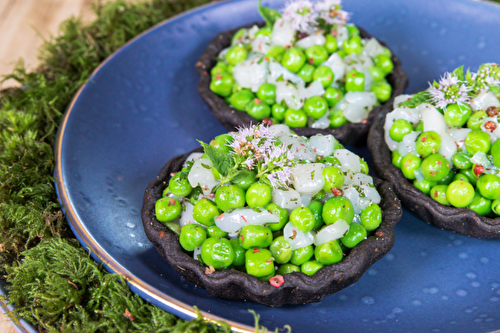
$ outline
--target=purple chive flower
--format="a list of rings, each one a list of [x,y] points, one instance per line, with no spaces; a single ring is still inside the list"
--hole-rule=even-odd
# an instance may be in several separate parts
[[[295,1],[291,0],[286,6],[283,11],[282,16],[283,20],[292,22],[293,28],[298,31],[310,33],[313,32],[317,23],[316,21],[318,14],[314,11],[314,7],[311,1],[307,0],[297,0]]]
[[[464,103],[468,102],[470,98],[468,94],[471,90],[471,87],[467,86],[467,82],[459,80],[457,76],[447,72],[440,80],[436,87],[430,83],[429,93],[431,96],[432,100],[436,106],[444,110],[448,104],[460,103]]]

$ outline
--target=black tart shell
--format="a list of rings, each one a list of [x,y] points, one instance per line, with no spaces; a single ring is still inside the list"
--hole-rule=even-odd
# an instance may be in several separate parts
[[[370,266],[391,250],[394,243],[395,235],[393,229],[402,216],[402,211],[400,202],[392,190],[390,184],[378,179],[374,181],[382,198],[380,205],[383,212],[383,220],[380,226],[365,240],[359,244],[339,263],[324,267],[312,276],[301,273],[293,273],[284,275],[284,282],[278,289],[267,282],[261,282],[256,277],[233,269],[217,271],[206,275],[206,267],[202,265],[180,247],[178,236],[156,219],[155,212],[155,202],[161,198],[163,190],[167,187],[171,174],[180,171],[185,160],[193,152],[202,152],[201,147],[191,152],[174,157],[163,167],[158,175],[148,186],[145,192],[141,216],[146,234],[161,256],[181,275],[194,284],[207,290],[211,296],[231,300],[250,300],[271,307],[277,307],[287,304],[301,304],[321,301],[324,296],[334,293],[356,282]]]
[[[200,57],[196,65],[196,68],[200,77],[198,88],[198,92],[213,114],[217,119],[227,130],[232,131],[241,126],[247,126],[260,122],[253,118],[245,112],[236,110],[231,106],[221,97],[210,90],[211,75],[210,74],[211,69],[216,65],[216,58],[219,53],[231,44],[232,38],[237,31],[242,28],[250,28],[255,24],[261,27],[264,23],[255,23],[226,31],[216,36],[206,48]],[[372,110],[369,114],[365,122],[345,124],[335,129],[317,129],[306,127],[294,127],[291,129],[301,136],[310,136],[318,134],[322,134],[326,135],[331,134],[344,145],[364,145],[370,128],[378,114],[386,112],[385,108],[393,103],[394,97],[403,94],[408,84],[408,79],[402,68],[401,60],[392,53],[391,59],[394,65],[394,69],[386,78],[392,87],[392,93],[391,97],[388,101]],[[358,27],[362,39],[371,38],[370,34],[362,28]],[[379,41],[383,46],[388,47],[384,42]]]
[[[410,183],[403,174],[401,170],[392,164],[392,157],[391,152],[385,142],[384,133],[385,115],[380,114],[370,130],[368,137],[368,147],[372,156],[372,161],[376,174],[383,179],[391,183],[396,194],[406,208],[422,220],[439,228],[475,238],[500,238],[500,217],[496,218],[491,218],[479,215],[470,209],[445,206],[437,202],[425,194]]]

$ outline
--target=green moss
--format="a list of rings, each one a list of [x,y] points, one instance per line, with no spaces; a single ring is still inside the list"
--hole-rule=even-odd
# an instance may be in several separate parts
[[[71,18],[62,24],[58,35],[43,45],[40,52],[40,66],[36,71],[28,72],[21,61],[5,80],[11,78],[20,83],[21,88],[0,90],[0,271],[6,276],[10,293],[7,301],[15,306],[16,310],[8,315],[25,319],[42,331],[57,332],[213,332],[218,331],[231,332],[227,324],[209,325],[200,315],[196,320],[184,321],[144,301],[130,291],[121,276],[107,273],[100,265],[93,261],[70,232],[56,197],[53,174],[54,162],[53,149],[57,127],[72,97],[104,59],[136,35],[171,16],[207,2],[207,0],[153,0],[130,3],[122,0],[95,6],[97,20],[84,26],[78,18]]]

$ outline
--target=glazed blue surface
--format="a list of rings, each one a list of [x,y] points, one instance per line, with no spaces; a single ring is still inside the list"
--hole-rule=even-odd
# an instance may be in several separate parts
[[[76,220],[70,221],[73,228],[84,228],[113,260],[140,280],[179,301],[221,318],[253,327],[253,316],[246,311],[251,308],[261,315],[261,323],[271,329],[289,324],[295,332],[315,331],[358,332],[486,332],[500,329],[500,241],[472,239],[440,230],[421,221],[405,210],[403,220],[396,227],[396,243],[391,252],[370,268],[358,283],[336,294],[325,297],[320,303],[274,309],[247,302],[232,302],[211,298],[205,290],[195,287],[175,273],[158,254],[143,232],[140,215],[144,189],[169,159],[199,146],[195,139],[206,141],[224,131],[197,94],[198,77],[194,65],[206,46],[219,32],[258,20],[257,1],[238,0],[214,4],[184,14],[156,27],[124,47],[107,61],[94,75],[78,97],[69,112],[65,129],[61,132],[60,169],[67,196],[61,199],[74,210]],[[344,8],[353,13],[352,21],[387,43],[400,58],[411,82],[407,92],[414,92],[427,87],[427,82],[460,65],[476,70],[482,62],[499,62],[500,46],[500,6],[467,0],[377,0],[344,0]],[[190,317],[151,299],[132,286],[143,297],[186,319]],[[272,7],[278,7],[283,1],[263,1]],[[368,155],[365,148],[359,154]]]

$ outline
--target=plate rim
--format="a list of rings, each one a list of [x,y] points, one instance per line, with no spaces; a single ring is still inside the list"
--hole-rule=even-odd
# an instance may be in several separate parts
[[[137,277],[113,259],[95,240],[74,211],[74,207],[68,197],[61,166],[62,158],[62,147],[66,126],[71,113],[80,96],[87,86],[98,73],[103,68],[115,57],[124,50],[139,39],[158,28],[182,17],[212,7],[219,6],[234,0],[217,0],[194,8],[171,17],[160,22],[142,32],[124,44],[110,55],[92,72],[87,81],[78,90],[69,104],[59,125],[54,146],[54,153],[56,162],[54,172],[57,195],[63,208],[66,217],[73,231],[83,247],[93,256],[95,260],[103,263],[106,270],[113,274],[119,274],[123,276],[130,288],[137,290],[134,292],[147,302],[154,305],[151,300],[163,304],[173,311],[176,316],[186,320],[197,318],[197,312],[194,306],[179,301],[172,297],[157,290]],[[206,320],[216,324],[223,321],[230,325],[232,330],[238,332],[251,333],[255,331],[254,327],[249,326],[211,314],[205,311],[198,310],[202,317]]]

